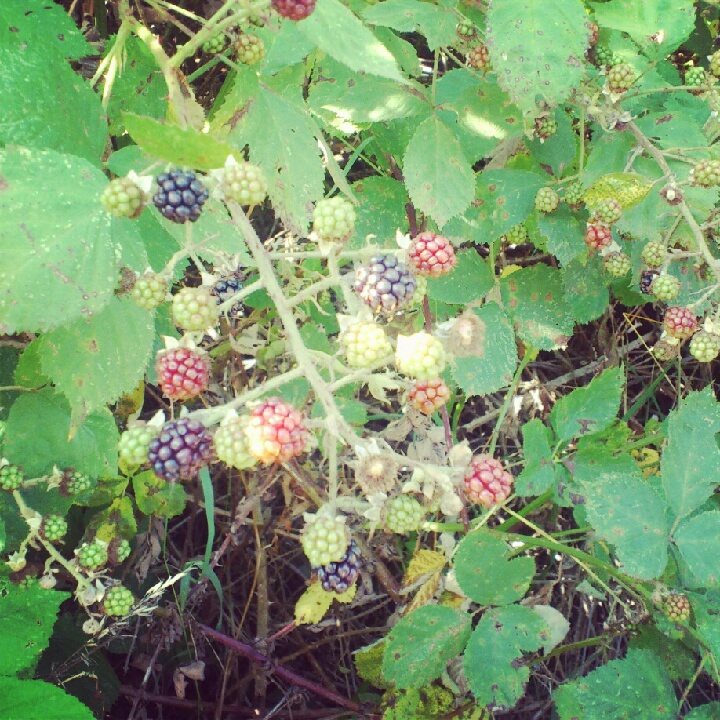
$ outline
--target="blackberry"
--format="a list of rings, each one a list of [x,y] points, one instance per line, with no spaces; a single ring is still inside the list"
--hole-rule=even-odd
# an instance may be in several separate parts
[[[664,613],[668,619],[674,622],[686,622],[690,619],[691,611],[691,606],[687,597],[681,593],[675,592],[671,592],[665,600],[663,604],[663,609]]]
[[[131,591],[123,586],[117,585],[107,590],[103,602],[103,610],[107,616],[113,616],[122,617],[129,614],[135,601],[134,597]]]
[[[287,18],[294,21],[300,21],[311,15],[315,8],[316,0],[271,0],[272,7],[283,17]]]
[[[214,434],[214,447],[218,459],[231,467],[239,469],[247,469],[257,464],[258,460],[248,452],[250,439],[247,433],[250,417],[245,415],[228,414]]]
[[[202,48],[203,52],[207,54],[218,54],[224,49],[227,43],[227,36],[222,32],[215,35],[203,43]]]
[[[255,34],[241,34],[238,38],[235,44],[235,50],[238,60],[243,63],[250,66],[258,63],[265,56],[265,48],[263,40]]]
[[[262,203],[267,195],[267,181],[263,171],[259,166],[248,162],[229,162],[223,169],[221,188],[225,198],[232,200],[241,205],[252,206]]]
[[[0,489],[11,491],[18,489],[24,480],[25,476],[23,470],[18,466],[10,464],[6,464],[0,468]]]
[[[165,423],[158,436],[151,441],[148,450],[148,459],[155,474],[159,477],[172,482],[193,479],[202,467],[206,466],[210,461],[212,453],[212,437],[206,428],[199,421],[187,417]]]
[[[529,234],[526,226],[522,223],[511,227],[503,236],[506,242],[512,245],[520,245],[528,240]]]
[[[209,288],[202,286],[200,287],[186,287],[181,289],[173,296],[172,309],[173,320],[178,327],[188,331],[202,331],[216,324],[219,318],[219,312],[216,299],[212,296]]]
[[[52,543],[60,541],[66,534],[68,527],[67,522],[64,517],[57,515],[47,515],[42,522],[41,531],[46,540]]]
[[[708,84],[710,80],[705,70],[701,67],[696,67],[694,66],[686,69],[684,83],[687,86],[700,88]],[[690,93],[697,94],[703,91],[695,91],[691,90]]]
[[[477,37],[477,29],[475,24],[463,17],[456,27],[456,34],[459,39],[469,43]]]
[[[466,61],[469,66],[474,69],[483,72],[489,72],[492,68],[488,47],[484,44],[480,43],[469,51],[466,57]]]
[[[108,548],[108,555],[109,563],[114,566],[117,566],[121,564],[130,556],[131,548],[129,541],[123,538],[115,537],[110,542]]]
[[[323,199],[317,202],[313,214],[313,230],[319,239],[329,242],[336,241],[346,241],[354,231],[356,219],[356,212],[351,202],[339,195],[334,197]]]
[[[414,497],[405,494],[397,496],[389,501],[386,507],[385,518],[385,526],[388,531],[398,534],[407,534],[418,530],[423,522],[426,515],[426,511],[422,504]]]
[[[450,272],[456,264],[456,256],[454,248],[450,241],[446,238],[430,231],[425,231],[414,238],[408,252],[409,260],[417,275],[428,277],[439,277]]]
[[[584,191],[581,183],[576,182],[566,186],[564,194],[564,200],[568,206],[574,209],[579,208],[583,203],[583,199]]]
[[[558,129],[558,125],[555,119],[549,116],[545,116],[536,118],[534,132],[536,137],[542,141],[546,140],[556,134]]]
[[[665,244],[660,241],[650,241],[643,246],[641,253],[641,258],[644,263],[653,268],[662,266],[666,259],[667,255],[667,250]]]
[[[60,493],[66,496],[76,496],[89,490],[93,487],[95,481],[86,474],[79,472],[69,468],[64,471],[62,479],[60,483]]]
[[[153,198],[153,202],[160,211],[162,215],[173,222],[182,224],[188,221],[195,222],[199,217],[203,206],[209,195],[208,191],[193,172],[187,171],[174,170],[170,172],[158,175],[156,179],[159,189]]]
[[[538,190],[535,199],[535,208],[539,211],[546,213],[550,213],[557,209],[559,202],[559,197],[557,193],[553,188],[547,187],[543,187]]]
[[[107,545],[96,540],[89,543],[84,543],[75,551],[77,558],[78,564],[82,567],[89,570],[95,570],[106,564],[108,560],[108,554]]]
[[[349,532],[345,524],[344,518],[318,514],[315,519],[305,525],[301,539],[303,549],[312,566],[326,566],[331,562],[340,562],[344,558],[350,542]]]
[[[359,574],[361,563],[361,556],[355,540],[351,540],[345,554],[339,561],[331,562],[324,566],[319,567],[317,571],[318,577],[324,590],[330,592],[342,593],[348,590],[356,581]]]
[[[720,184],[720,160],[716,159],[701,159],[695,165],[691,171],[690,176],[690,180],[692,184],[702,187],[712,187]]]
[[[211,289],[210,294],[216,297],[218,306],[231,298],[242,289],[243,284],[239,278],[235,275],[222,278],[215,283]],[[242,317],[244,310],[242,302],[238,301],[224,312],[229,317]]]
[[[709,68],[711,74],[716,77],[720,77],[720,49],[719,51],[714,52],[710,59]]]
[[[395,255],[388,254],[374,256],[370,260],[368,265],[360,267],[357,272],[354,287],[364,302],[376,313],[391,316],[397,311],[409,305],[417,287],[417,283],[408,266],[399,260]]]
[[[670,343],[667,339],[662,338],[654,345],[651,351],[656,359],[661,362],[666,362],[677,358],[680,353],[680,343]]]
[[[136,468],[143,464],[147,461],[147,451],[150,443],[157,433],[155,428],[150,426],[145,423],[137,423],[125,430],[120,437],[118,445],[118,451],[119,459],[126,468]]]
[[[664,302],[668,302],[677,298],[681,288],[681,284],[677,277],[671,275],[661,274],[653,280],[651,287],[652,294],[659,300]]]
[[[611,49],[603,45],[596,45],[595,50],[595,57],[598,66],[611,66],[617,64],[617,58]]]
[[[599,221],[600,223],[608,226],[613,224],[619,220],[622,214],[622,207],[619,201],[614,198],[606,198],[599,203],[594,210],[592,216],[592,220]]]
[[[107,185],[102,194],[100,200],[105,210],[116,217],[136,218],[141,212],[145,204],[145,196],[141,188],[128,177],[114,179]]]
[[[640,289],[643,294],[650,294],[651,290],[651,286],[655,278],[660,274],[657,270],[651,269],[647,270],[644,270],[641,274],[639,285]]]
[[[622,63],[613,66],[608,70],[607,77],[607,85],[610,92],[618,94],[626,91],[634,84],[637,79],[637,75],[633,67],[626,63]]]
[[[154,310],[166,301],[168,294],[168,283],[163,277],[155,273],[150,272],[146,272],[136,280],[130,294],[135,303],[148,310]]]
[[[694,334],[689,343],[689,352],[694,358],[700,362],[712,362],[720,353],[720,336],[703,330]]]
[[[668,307],[665,313],[663,321],[665,331],[670,336],[682,340],[686,340],[693,336],[698,324],[697,316],[689,308],[678,306]]]
[[[611,252],[603,258],[603,266],[608,275],[615,278],[623,277],[631,270],[631,259],[623,252]]]
[[[196,349],[184,347],[176,347],[164,350],[158,353],[155,367],[159,385],[164,395],[173,400],[181,401],[191,399],[202,393],[208,388],[211,370],[210,357],[204,352]]]

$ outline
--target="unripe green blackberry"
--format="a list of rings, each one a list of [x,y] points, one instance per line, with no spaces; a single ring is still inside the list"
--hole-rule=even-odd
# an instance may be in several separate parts
[[[131,548],[129,541],[124,538],[116,537],[111,540],[108,546],[108,558],[110,565],[117,566],[121,564],[130,556]]]
[[[25,478],[24,472],[19,466],[11,464],[6,464],[0,468],[0,489],[8,491],[12,491],[18,489],[23,482]]]
[[[673,622],[686,622],[690,619],[691,607],[688,599],[684,594],[673,592],[668,595],[663,604],[664,615]]]
[[[439,339],[424,331],[408,336],[401,335],[398,337],[395,358],[395,363],[399,372],[418,380],[432,380],[440,376],[446,365],[446,356],[443,344]]]
[[[63,539],[67,531],[68,527],[66,519],[59,515],[49,515],[43,518],[41,532],[45,539],[52,543],[57,542]]]
[[[410,495],[404,494],[395,497],[389,501],[386,507],[385,518],[385,528],[391,532],[398,534],[407,534],[419,529],[426,515],[426,511],[423,505],[414,497]]]
[[[215,35],[203,43],[202,48],[203,52],[207,54],[219,54],[226,47],[227,41],[227,36],[221,32]]]
[[[618,278],[623,277],[631,270],[631,259],[623,252],[611,252],[603,258],[603,264],[605,272],[612,277]]]
[[[702,329],[694,334],[689,343],[689,353],[699,362],[707,363],[715,360],[720,352],[720,336]]]
[[[692,184],[702,187],[713,187],[720,184],[720,160],[716,159],[702,159],[696,163],[690,174],[690,180]]]
[[[660,241],[651,241],[645,244],[641,252],[641,260],[647,265],[652,268],[662,266],[667,258],[667,250],[665,244]]]
[[[152,440],[158,433],[158,429],[147,425],[146,423],[137,423],[123,432],[119,439],[118,448],[119,459],[122,465],[129,469],[138,467],[147,461],[147,452],[149,445]]]
[[[123,617],[129,614],[135,601],[134,597],[131,591],[123,586],[118,585],[110,588],[106,591],[103,601],[103,611],[109,616]]]
[[[626,91],[634,84],[637,79],[637,75],[633,67],[626,63],[621,63],[610,68],[607,73],[607,86],[610,92],[618,94]]]
[[[693,66],[686,69],[685,74],[684,85],[692,87],[702,87],[708,85],[711,81],[704,69],[700,67]]]
[[[153,310],[165,302],[168,296],[168,285],[166,280],[161,276],[155,273],[149,272],[139,277],[136,281],[130,293],[132,298],[136,304],[149,310]]]
[[[108,556],[107,545],[98,541],[94,541],[89,543],[84,543],[75,551],[79,565],[84,568],[90,570],[95,570],[105,565],[108,561]]]
[[[94,486],[95,481],[86,474],[70,469],[66,469],[63,474],[63,477],[60,483],[60,493],[67,496],[76,496],[86,492]]]
[[[487,46],[481,43],[471,49],[466,56],[466,61],[469,66],[474,69],[483,72],[489,72],[492,68],[489,53]]]
[[[352,203],[340,195],[334,197],[322,199],[316,204],[313,214],[313,231],[321,240],[329,242],[334,241],[345,241],[351,236],[355,229],[356,214]]]
[[[219,460],[231,467],[239,469],[246,469],[252,467],[258,463],[258,459],[249,453],[249,437],[247,433],[249,422],[249,416],[229,414],[223,421],[215,433],[213,440],[216,454]]]
[[[666,362],[677,358],[680,353],[680,345],[678,344],[668,342],[666,338],[662,338],[652,347],[652,353],[659,362]]]
[[[466,42],[469,42],[473,40],[477,37],[477,28],[472,22],[464,18],[456,25],[456,33],[458,38]]]
[[[573,209],[578,208],[583,204],[583,197],[584,191],[581,183],[575,182],[565,187],[564,195],[564,199],[567,205]]]
[[[376,365],[383,359],[392,357],[392,347],[384,328],[375,322],[368,321],[366,322],[356,322],[350,325],[341,335],[339,339],[344,351],[348,366],[356,368],[368,368]]]
[[[713,54],[710,59],[709,66],[709,70],[712,75],[716,77],[720,77],[720,50],[716,50]]]
[[[147,199],[141,188],[127,177],[113,179],[105,188],[100,198],[101,203],[106,211],[116,217],[136,218],[141,212]]]
[[[665,274],[661,274],[653,280],[651,287],[651,293],[659,300],[665,302],[671,301],[678,297],[681,286],[680,281],[674,276]]]
[[[548,139],[557,133],[558,125],[555,119],[549,116],[545,116],[536,118],[534,132],[536,137],[542,140]]]
[[[186,331],[201,331],[213,326],[218,322],[219,312],[216,299],[211,293],[210,289],[205,287],[186,287],[177,292],[173,298],[172,313],[175,324]]]
[[[247,162],[229,164],[224,167],[220,186],[225,198],[232,200],[241,205],[248,206],[258,205],[264,201],[267,195],[267,182],[263,170],[255,164]]]
[[[239,61],[247,65],[251,66],[259,62],[264,57],[265,51],[264,43],[262,39],[256,35],[252,34],[241,34],[238,38],[235,44],[235,51]]]
[[[504,235],[505,241],[512,245],[520,245],[527,241],[529,236],[527,228],[522,222],[520,224],[512,226]]]
[[[314,520],[308,523],[304,528],[301,541],[305,553],[312,567],[325,566],[332,562],[338,562],[342,560],[348,548],[350,540],[349,532],[342,517],[331,517],[325,514],[316,516]]]
[[[535,199],[535,208],[539,211],[549,213],[557,209],[559,202],[559,197],[557,193],[554,189],[547,187],[538,189]]]
[[[595,48],[595,56],[598,66],[611,66],[617,64],[617,58],[611,49],[604,45],[597,45]]]
[[[611,225],[619,220],[622,214],[622,207],[619,201],[614,198],[608,198],[603,200],[597,205],[591,216],[603,224],[607,225]]]

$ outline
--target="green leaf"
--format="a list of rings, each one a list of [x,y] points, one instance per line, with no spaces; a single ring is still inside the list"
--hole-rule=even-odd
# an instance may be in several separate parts
[[[483,324],[485,334],[480,355],[473,347],[464,355],[460,348],[455,348],[450,366],[453,378],[467,396],[484,395],[498,390],[509,385],[518,362],[517,347],[513,331],[503,310],[496,303],[487,303],[481,308],[471,310]]]
[[[535,573],[535,563],[531,557],[519,557],[511,560],[512,551],[503,538],[488,531],[479,531],[466,536],[458,545],[454,558],[455,573],[458,583],[465,594],[472,600],[484,606],[495,605],[507,605],[523,598]]]
[[[0,321],[0,333],[48,330],[81,316],[95,313],[109,302],[117,283],[116,248],[110,238],[110,215],[104,212],[99,202],[99,196],[107,181],[106,176],[83,159],[50,152],[15,148],[0,152],[0,306],[4,307]]]
[[[130,540],[134,539],[137,532],[137,524],[134,513],[134,506],[129,496],[123,496],[114,500],[109,507],[94,516],[88,527],[94,531],[97,539],[110,543],[115,537],[122,537]],[[122,484],[126,485],[127,481]]]
[[[692,0],[654,0],[650,3],[639,0],[613,0],[606,3],[590,3],[597,23],[602,27],[618,30],[628,34],[640,47],[649,58],[658,60],[665,57],[690,36],[695,26],[695,9]]]
[[[704,391],[690,394],[682,400],[679,408],[670,414],[668,421],[668,440],[661,457],[661,473],[664,491],[673,510],[678,517],[685,517],[703,504],[712,494],[720,479],[720,451],[715,439],[716,433],[720,432],[720,406],[715,399],[712,388],[708,386]]]
[[[81,419],[136,387],[142,379],[153,349],[155,331],[151,313],[140,307],[129,298],[113,298],[105,308],[88,319],[79,319],[68,325],[42,336],[40,350],[43,372],[50,377],[58,389],[68,398],[73,410],[73,419]]]
[[[649,651],[630,649],[625,659],[614,660],[579,679],[567,682],[556,689],[553,694],[560,720],[577,720],[579,707],[582,720],[612,720],[626,718],[637,720],[676,720],[677,701],[672,685],[661,660]]]
[[[601,431],[609,426],[616,417],[619,410],[621,397],[625,384],[624,368],[620,366],[606,369],[601,375],[595,378],[585,387],[576,389],[558,400],[551,411],[550,420],[559,441],[566,441]]]
[[[468,642],[463,661],[465,676],[478,704],[511,707],[522,697],[525,684],[529,678],[529,667],[518,661],[524,652],[532,652],[538,650],[548,642],[551,636],[550,630],[542,617],[531,608],[515,605],[493,609],[484,613]]]
[[[663,571],[667,563],[667,537],[669,530],[666,503],[643,481],[635,477],[615,478],[598,477],[593,481],[584,483],[585,507],[588,519],[600,537],[615,545],[617,559],[622,563],[623,572],[647,580],[657,578]]]
[[[429,216],[441,227],[451,218],[463,213],[468,207],[474,196],[475,175],[464,155],[458,139],[451,130],[436,117],[430,117],[419,125],[409,143],[404,158],[403,171],[409,195],[417,208]]]
[[[470,620],[467,614],[448,607],[435,605],[426,605],[416,610],[403,618],[395,625],[387,636],[383,659],[383,675],[386,680],[394,682],[397,688],[419,688],[437,678],[445,669],[447,662],[461,653],[470,633]]]
[[[429,50],[434,50],[442,46],[451,44],[456,38],[457,16],[454,11],[449,7],[410,0],[387,0],[367,8],[362,14],[368,24],[385,26],[401,32],[409,32],[418,31],[427,38]]]
[[[548,105],[555,106],[562,102],[581,81],[584,73],[583,55],[588,45],[587,13],[581,0],[545,0],[541,3],[530,0],[504,0],[491,4],[487,17],[487,37],[492,65],[497,74],[498,82],[523,112],[533,120],[537,112],[537,99],[540,95]]]
[[[20,3],[8,2],[0,4],[0,46],[10,43],[16,46],[26,46],[45,53],[49,53],[62,58],[77,59],[94,53],[94,49],[84,37],[69,14],[60,5],[42,0],[24,0]]]
[[[714,702],[706,704],[697,707],[692,710],[685,716],[684,720],[716,720],[720,715],[720,702]]]
[[[499,237],[512,227],[524,221],[534,210],[534,201],[538,190],[546,184],[545,179],[540,175],[522,170],[504,169],[483,172],[477,178],[477,198],[473,205],[473,209],[466,214],[472,218],[477,211],[478,222],[477,229],[477,242],[485,243],[492,239]]]
[[[41,717],[46,718],[62,718],[62,720],[95,720],[92,712],[75,697],[66,693],[61,689],[49,683],[38,680],[21,680],[9,677],[0,677],[0,717],[21,720],[34,720]]]
[[[501,292],[504,305],[509,309],[519,337],[534,347],[545,350],[552,350],[565,344],[573,331],[572,309],[565,297],[565,290],[559,270],[540,264],[535,266],[518,270],[501,280]]]
[[[473,301],[481,298],[493,288],[495,283],[495,277],[493,272],[476,250],[471,248],[457,251],[457,262],[452,272],[439,278],[428,278],[428,295],[431,299],[440,301],[447,304],[466,305]]]
[[[606,277],[603,273],[602,264],[599,258],[594,257],[585,265],[577,259],[561,270],[566,290],[566,298],[572,308],[574,319],[577,324],[585,324],[600,317],[607,310],[609,303],[609,292],[606,286]]]
[[[305,105],[296,105],[277,94],[263,89],[253,101],[247,113],[234,128],[228,139],[239,148],[249,145],[250,159],[261,166],[268,180],[269,194],[275,210],[280,216],[287,228],[300,235],[305,235],[310,219],[312,205],[323,196],[323,182],[325,174],[316,138],[321,133],[308,117]]]
[[[686,593],[692,605],[692,612],[697,630],[701,640],[711,652],[715,658],[720,657],[720,593],[711,590],[704,594],[696,593]]]
[[[356,16],[350,9],[337,0],[318,0],[313,13],[297,26],[300,33],[335,60],[343,63],[354,70],[394,80],[403,80],[394,57],[389,51]]]
[[[151,471],[147,471],[135,475],[132,480],[138,509],[145,515],[154,515],[167,518],[175,517],[184,511],[187,499],[186,493],[182,485],[178,483],[170,483],[158,477]]]
[[[552,487],[555,482],[555,474],[551,442],[552,436],[551,431],[537,417],[524,424],[522,429],[523,441],[523,455],[525,459],[525,466],[515,482],[515,492],[521,496],[537,496],[542,494]]]
[[[563,112],[556,112],[549,116],[557,121],[558,128],[554,135],[549,138],[542,140],[536,137],[531,141],[525,141],[533,158],[541,165],[550,168],[554,177],[562,177],[564,170],[574,162],[578,148],[578,138],[569,115]],[[556,215],[552,213],[548,217]]]
[[[51,389],[45,389],[35,393],[24,394],[14,403],[8,418],[4,449],[5,456],[12,462],[22,466],[29,477],[36,477],[52,472],[54,465],[61,469],[72,467],[93,477],[117,476],[117,452],[118,432],[114,418],[108,410],[100,410],[89,415],[71,436],[71,408],[65,398]]]
[[[149,49],[142,41],[130,35],[125,41],[124,49],[126,54],[126,59],[122,69],[113,82],[110,98],[107,107],[107,112],[110,123],[110,132],[118,137],[123,134],[125,127],[123,116],[125,112],[136,113],[160,120],[166,116],[168,89],[162,74]]]
[[[68,16],[54,4],[33,0],[26,3],[4,3],[0,11],[0,106],[4,109],[0,118],[0,144],[13,144],[72,153],[98,163],[106,142],[107,128],[100,100],[88,83],[75,73],[65,59],[94,53],[94,49],[84,39]]]
[[[394,237],[398,228],[404,228],[407,222],[405,207],[408,199],[403,183],[388,177],[370,176],[357,181],[351,187],[359,203],[356,209],[356,221],[354,237],[348,244],[349,249],[365,247],[367,235],[375,235],[371,242],[384,245]]]
[[[655,624],[643,624],[638,630],[628,641],[628,648],[649,650],[663,661],[670,677],[673,681],[690,679],[695,671],[696,667],[696,654],[681,640],[673,640],[661,632]]]
[[[703,124],[688,113],[680,111],[671,112],[665,111],[649,114],[637,120],[637,125],[645,135],[663,150],[671,148],[684,147],[692,148],[704,146],[707,141],[703,129]]]
[[[47,646],[56,620],[60,604],[70,597],[69,593],[42,589],[36,581],[31,581],[25,585],[15,585],[6,578],[0,577],[0,676],[13,675],[20,671],[28,668],[32,669],[39,656]],[[14,717],[0,712],[0,717]],[[0,705],[1,707],[3,694],[0,690]]]
[[[122,116],[126,130],[137,144],[148,154],[175,164],[205,171],[223,167],[229,154],[239,161],[244,161],[242,154],[230,145],[212,136],[189,127],[183,128],[148,117],[137,115],[131,112],[124,112]]]
[[[270,75],[275,74],[293,65],[303,61],[315,47],[315,43],[304,36],[300,29],[302,23],[286,22],[281,24],[274,41],[266,53],[262,70],[264,75]]]
[[[561,266],[566,267],[574,260],[587,258],[588,248],[584,240],[585,228],[585,223],[563,203],[554,213],[540,214],[537,220],[538,231],[547,239],[546,247],[558,260]]]
[[[674,532],[674,540],[685,564],[696,580],[692,583],[688,582],[688,586],[696,587],[709,586],[718,586],[720,582],[720,512],[714,511],[701,513],[683,521]]]

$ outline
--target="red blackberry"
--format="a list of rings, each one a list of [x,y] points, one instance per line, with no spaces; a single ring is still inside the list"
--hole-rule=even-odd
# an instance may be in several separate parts
[[[448,387],[441,378],[437,378],[425,381],[417,380],[410,388],[408,392],[408,404],[422,413],[429,416],[446,404],[450,397],[450,391]]]
[[[299,21],[304,19],[310,15],[314,11],[316,0],[272,0],[272,6],[281,16],[294,21]]]
[[[370,260],[368,265],[360,267],[357,271],[354,288],[366,304],[378,314],[391,315],[410,304],[417,287],[417,283],[408,266],[399,260],[395,255],[388,254],[374,256]]]
[[[208,197],[208,191],[193,172],[187,171],[174,170],[168,173],[162,173],[156,179],[159,189],[153,198],[153,202],[160,211],[164,217],[176,223],[194,222],[199,218],[202,207]]]
[[[148,450],[148,459],[154,472],[158,477],[174,482],[180,480],[189,480],[194,478],[202,467],[206,466],[210,461],[212,453],[212,438],[209,432],[200,422],[187,417],[165,423],[157,437],[151,441]]]
[[[319,567],[317,571],[318,577],[324,590],[330,592],[343,593],[357,581],[361,565],[361,556],[358,547],[354,540],[351,541],[343,557],[338,562],[331,562],[324,566]]]
[[[265,464],[271,464],[275,462],[286,463],[292,458],[301,454],[305,451],[308,434],[303,415],[295,407],[274,396],[253,408],[247,427],[248,451],[250,455]]]
[[[464,484],[465,495],[470,502],[489,508],[506,500],[511,493],[514,480],[511,474],[505,470],[502,462],[487,454],[481,454],[473,457],[465,473]]]
[[[667,309],[664,316],[664,327],[667,334],[678,339],[683,340],[689,339],[695,332],[698,324],[697,317],[692,311],[684,307],[673,306]]]
[[[448,239],[429,231],[425,231],[414,238],[408,253],[410,261],[417,274],[422,276],[437,277],[449,273],[456,264],[456,257],[454,248]]]
[[[195,397],[206,390],[208,386],[211,368],[208,356],[204,353],[194,349],[181,347],[177,347],[162,351],[158,354],[156,364],[156,371],[163,394],[173,400],[185,400]]]
[[[612,231],[607,225],[596,223],[588,223],[586,227],[585,240],[586,243],[591,249],[598,250],[609,245],[612,241]]]

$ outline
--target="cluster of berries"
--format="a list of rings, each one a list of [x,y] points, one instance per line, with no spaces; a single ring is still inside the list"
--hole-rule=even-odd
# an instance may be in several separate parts
[[[588,246],[591,250],[601,250],[609,245],[612,241],[612,233],[611,226],[619,220],[622,214],[622,206],[619,200],[615,198],[608,198],[601,201],[595,208],[591,214],[586,226],[585,241]]]

